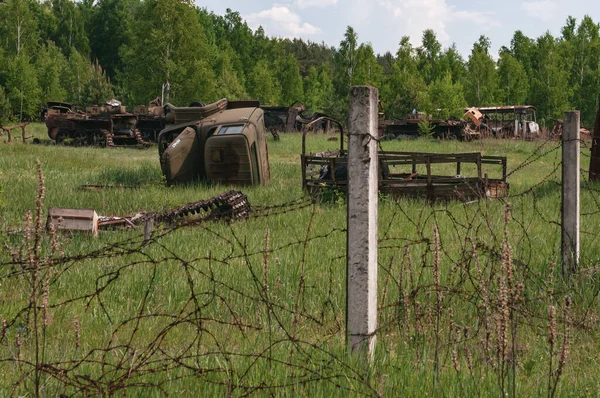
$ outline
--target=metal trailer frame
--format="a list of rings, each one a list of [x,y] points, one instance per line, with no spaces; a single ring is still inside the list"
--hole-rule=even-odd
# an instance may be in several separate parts
[[[379,151],[379,191],[396,198],[406,197],[419,198],[426,198],[430,200],[469,200],[483,198],[500,198],[508,195],[509,185],[506,181],[507,173],[507,158],[500,156],[485,156],[478,152],[449,154],[413,152],[395,152]],[[303,132],[301,161],[302,173],[302,187],[312,195],[319,195],[325,191],[334,189],[347,192],[347,155],[343,143],[343,129],[341,132],[340,149],[318,154],[306,154],[306,137],[308,129]],[[433,165],[454,165],[451,169],[456,171],[456,175],[445,175],[435,174],[432,170]],[[487,166],[495,167],[500,176],[499,178],[489,178]],[[469,168],[476,170],[476,176],[467,176],[461,175],[469,165],[474,165]],[[424,167],[426,173],[418,173]]]

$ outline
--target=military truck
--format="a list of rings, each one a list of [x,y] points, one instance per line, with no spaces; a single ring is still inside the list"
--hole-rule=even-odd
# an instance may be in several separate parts
[[[159,156],[163,173],[169,185],[188,182],[198,179],[224,184],[245,185],[265,184],[270,178],[264,114],[257,101],[230,101],[223,99],[202,107],[176,107],[166,104],[168,123],[174,124],[161,131],[158,138]]]

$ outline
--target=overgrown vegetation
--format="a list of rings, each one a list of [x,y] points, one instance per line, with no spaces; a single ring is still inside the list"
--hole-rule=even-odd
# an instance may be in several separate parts
[[[599,343],[598,264],[600,260],[598,187],[583,181],[581,264],[579,273],[565,280],[560,273],[560,259],[560,147],[557,143],[492,140],[473,142],[418,140],[382,143],[382,149],[435,152],[481,152],[508,156],[511,196],[504,201],[429,203],[423,200],[381,200],[379,210],[379,321],[377,353],[373,366],[368,369],[346,354],[344,325],[345,291],[346,209],[342,200],[313,205],[300,190],[300,135],[282,134],[280,142],[269,141],[272,180],[265,186],[244,188],[255,211],[249,220],[229,224],[192,220],[185,226],[158,228],[149,242],[143,240],[141,230],[102,232],[99,238],[44,230],[45,216],[48,206],[93,208],[103,215],[128,215],[143,210],[154,211],[213,196],[230,188],[197,184],[184,187],[162,186],[156,152],[16,144],[0,146],[0,170],[7,200],[0,221],[8,245],[0,249],[0,374],[0,389],[12,395],[105,395],[158,396],[164,393],[184,395],[273,395],[476,396],[581,396],[597,390],[600,380],[597,369]],[[324,135],[312,135],[306,144],[311,153],[339,146]],[[139,184],[140,189],[80,190],[81,184]]]
[[[482,35],[465,60],[454,46],[443,48],[432,30],[424,30],[420,47],[413,47],[409,37],[401,37],[396,53],[375,54],[369,43],[361,43],[355,30],[349,26],[337,47],[294,39],[267,38],[262,27],[252,31],[238,12],[231,10],[220,16],[187,0],[108,0],[75,2],[71,0],[7,0],[0,3],[0,119],[36,120],[44,104],[51,100],[66,100],[81,106],[103,102],[114,95],[129,106],[145,104],[165,91],[166,99],[182,107],[193,101],[209,102],[224,97],[235,99],[254,98],[271,105],[288,105],[297,100],[303,101],[310,111],[321,111],[345,121],[349,88],[353,85],[369,84],[378,87],[388,117],[402,118],[414,109],[431,114],[440,108],[444,117],[462,116],[464,106],[482,106],[526,104],[537,106],[539,118],[560,117],[565,109],[580,109],[584,126],[592,126],[600,90],[600,40],[598,24],[587,16],[578,21],[569,16],[557,38],[548,33],[532,39],[517,30],[509,43],[492,43]],[[496,63],[490,54],[496,52],[500,55]]]

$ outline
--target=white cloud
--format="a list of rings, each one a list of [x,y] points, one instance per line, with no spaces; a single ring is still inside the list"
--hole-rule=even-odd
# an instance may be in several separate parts
[[[320,28],[305,22],[302,22],[300,16],[291,11],[290,9],[284,6],[274,5],[271,9],[265,10],[245,16],[247,22],[251,28],[255,29],[259,26],[263,26],[267,34],[286,37],[295,37],[301,35],[313,35],[321,32]]]
[[[338,0],[296,0],[296,4],[298,8],[303,9],[316,7],[319,8],[323,8],[329,6],[338,4]]]
[[[413,45],[420,45],[423,30],[430,29],[435,31],[439,40],[443,43],[448,43],[450,39],[447,29],[448,26],[455,23],[476,25],[480,27],[493,27],[501,25],[494,18],[494,13],[490,12],[485,12],[465,10],[458,10],[453,6],[449,5],[446,0],[378,0],[378,2],[388,13],[403,22],[397,26],[406,34],[410,36]]]
[[[482,12],[466,11],[460,10],[462,11],[453,11],[452,16],[458,19],[465,20],[480,26],[490,26],[494,27],[501,26],[497,19],[494,18],[494,14],[491,12]]]
[[[552,20],[558,15],[559,7],[558,3],[556,1],[548,0],[538,0],[536,1],[527,1],[521,4],[521,8],[525,11],[526,14],[532,17],[541,19],[547,22]]]

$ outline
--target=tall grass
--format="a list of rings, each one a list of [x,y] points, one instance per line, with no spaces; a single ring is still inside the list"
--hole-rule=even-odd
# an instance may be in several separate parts
[[[582,262],[579,274],[566,281],[557,272],[560,254],[560,174],[555,171],[560,162],[560,149],[547,152],[556,145],[516,141],[482,141],[470,143],[432,140],[382,143],[383,149],[437,152],[479,152],[508,156],[512,197],[504,201],[430,203],[420,200],[380,199],[378,347],[372,366],[366,367],[348,354],[344,344],[346,213],[343,202],[322,203],[300,208],[287,204],[305,196],[300,187],[300,136],[281,134],[281,142],[269,141],[272,181],[265,186],[242,189],[262,216],[235,223],[197,221],[185,227],[158,229],[149,243],[144,241],[141,230],[102,231],[98,240],[83,234],[59,234],[42,230],[47,207],[92,207],[103,215],[127,215],[142,211],[155,211],[210,197],[230,188],[199,183],[183,187],[166,187],[162,182],[156,149],[143,151],[13,144],[0,146],[0,185],[4,186],[0,222],[7,245],[0,255],[0,366],[2,395],[105,395],[123,392],[132,396],[195,395],[434,396],[581,396],[598,391],[598,263],[600,258],[597,186],[584,184],[582,196]],[[308,149],[314,152],[339,146],[325,135],[309,136]],[[111,186],[94,192],[79,188],[87,184]],[[40,158],[43,181],[35,167]],[[530,159],[535,161],[521,169],[517,167]],[[123,189],[119,185],[136,185],[137,189]]]

